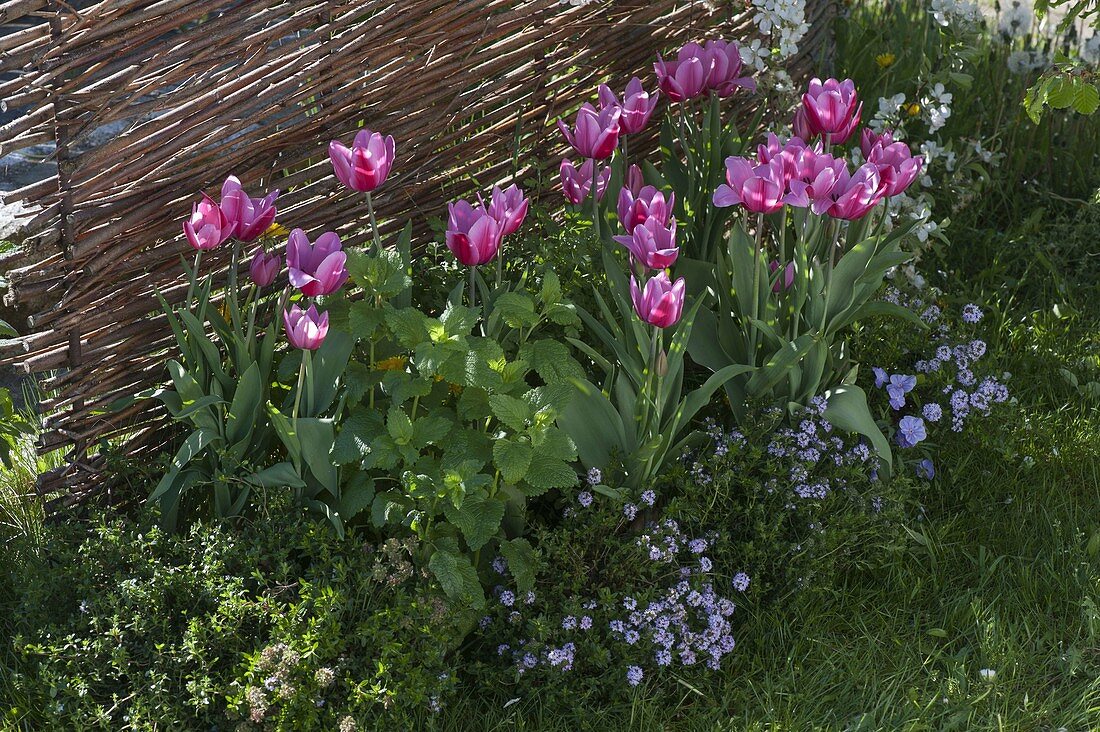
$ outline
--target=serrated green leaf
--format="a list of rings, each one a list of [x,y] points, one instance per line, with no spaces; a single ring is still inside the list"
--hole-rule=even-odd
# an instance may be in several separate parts
[[[505,503],[498,499],[490,497],[481,492],[474,492],[466,495],[458,509],[451,503],[444,503],[444,513],[449,521],[459,527],[465,540],[471,551],[476,551],[486,544],[498,531],[505,512]]]
[[[489,397],[489,403],[494,416],[513,431],[521,432],[526,428],[526,423],[532,416],[531,406],[524,400],[502,394],[495,394]]]
[[[453,601],[469,604],[480,609],[485,603],[484,595],[475,569],[466,557],[447,551],[435,551],[429,560],[429,569],[439,582],[445,594]]]
[[[530,444],[505,438],[500,438],[493,443],[493,456],[494,464],[501,473],[505,481],[513,485],[524,479],[533,460],[534,452]]]
[[[500,542],[499,547],[500,552],[507,562],[509,570],[516,582],[517,591],[524,593],[534,588],[538,565],[538,555],[529,542],[521,537],[507,541]]]
[[[429,339],[427,324],[429,319],[417,309],[410,307],[398,309],[387,309],[384,316],[386,324],[403,348],[412,350]]]
[[[513,328],[528,327],[535,325],[538,321],[538,316],[535,310],[535,303],[529,295],[514,292],[507,292],[500,296],[493,304],[493,316],[502,318],[508,326]]]
[[[576,379],[580,380],[585,378],[584,370],[576,360],[571,355],[567,346],[559,342],[547,339],[543,339],[526,343],[520,348],[519,357],[528,362],[545,382],[550,383],[559,381]]]
[[[528,470],[523,480],[525,485],[519,487],[528,495],[539,495],[552,488],[566,488],[576,485],[578,477],[575,471],[569,463],[552,455],[537,450],[532,456]],[[528,491],[527,486],[533,489]]]
[[[407,414],[403,410],[395,406],[389,409],[387,413],[386,426],[388,432],[396,445],[407,445],[412,441],[414,434],[413,425]]]
[[[559,278],[554,271],[549,269],[544,273],[539,296],[544,307],[548,307],[560,303],[562,298],[562,291]]]

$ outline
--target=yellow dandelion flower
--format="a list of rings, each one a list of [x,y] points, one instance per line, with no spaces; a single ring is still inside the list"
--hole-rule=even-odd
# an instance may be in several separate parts
[[[286,238],[289,234],[289,230],[285,227],[278,223],[273,222],[264,233],[265,236],[281,239],[282,238]]]
[[[396,356],[376,362],[376,369],[382,371],[392,371],[403,370],[408,362],[408,358],[404,356]]]
[[[921,111],[921,106],[917,103],[913,103],[906,106],[906,111],[910,117],[915,117],[919,115]]]
[[[875,60],[878,66],[883,69],[887,68],[894,64],[896,60],[895,54],[891,53],[883,53],[876,56]]]

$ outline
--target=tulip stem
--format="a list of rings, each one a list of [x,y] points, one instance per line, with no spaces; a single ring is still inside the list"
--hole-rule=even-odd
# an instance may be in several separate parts
[[[374,254],[377,255],[381,253],[381,243],[376,219],[372,199],[371,192],[366,191],[366,200],[370,222],[372,229],[374,245]]]
[[[751,321],[756,321],[759,316],[760,295],[759,291],[761,262],[761,249],[763,241],[764,223],[764,212],[759,212],[757,216],[757,225],[755,235],[752,299]],[[750,321],[748,325],[750,336],[750,345],[749,356],[754,366],[756,362],[757,326]]]
[[[227,306],[234,332],[239,334],[241,323],[239,303],[237,286],[239,262],[239,243],[234,239],[231,255],[230,268],[228,274],[228,285],[226,294]]]
[[[599,218],[599,198],[598,194],[599,172],[599,166],[598,161],[592,158],[593,170],[591,181],[592,209],[593,213],[593,227],[597,240],[601,235],[601,228]]]
[[[473,310],[476,306],[476,266],[471,266],[469,270],[469,307]]]
[[[304,390],[304,386],[307,360],[310,352],[307,350],[302,350],[302,360],[300,366],[296,392],[293,408],[292,419],[293,429],[297,440],[298,438],[298,420],[302,394]]]
[[[624,181],[626,180],[626,176],[629,166],[628,149],[627,136],[624,134],[620,134],[619,141],[620,139],[623,163]]]
[[[199,248],[196,252],[194,267],[191,273],[187,296],[186,306],[189,311],[192,311],[193,307],[192,306],[194,294],[194,290],[198,277],[198,273],[201,262],[203,250]]]

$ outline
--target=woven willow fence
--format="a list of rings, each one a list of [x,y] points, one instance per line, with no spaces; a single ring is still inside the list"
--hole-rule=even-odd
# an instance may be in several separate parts
[[[0,156],[44,142],[56,144],[57,175],[6,195],[37,207],[27,229],[41,234],[0,262],[10,284],[6,301],[33,313],[20,331],[27,334],[0,350],[2,362],[42,377],[44,428],[40,451],[72,447],[65,467],[42,478],[43,492],[65,488],[62,501],[75,503],[109,482],[94,446],[103,438],[126,436],[128,455],[151,456],[165,437],[151,401],[112,413],[110,402],[162,380],[170,334],[153,298],[157,288],[171,301],[180,299],[181,224],[199,190],[215,191],[229,172],[238,175],[250,192],[280,187],[279,221],[314,233],[335,228],[349,245],[361,241],[362,200],[339,188],[326,157],[328,139],[349,140],[361,124],[394,135],[399,153],[394,175],[377,198],[386,227],[445,213],[445,202],[497,182],[522,181],[541,160],[555,163],[565,148],[552,121],[585,101],[604,77],[621,86],[633,73],[652,80],[654,54],[703,37],[749,38],[751,19],[722,0],[601,0],[578,8],[555,0],[219,0],[106,0],[77,7],[61,0],[9,0],[0,6],[0,82],[0,99],[23,115],[0,129]],[[803,76],[823,50],[831,7],[828,0],[810,0],[811,31],[790,71]],[[112,123],[122,131],[96,147],[86,144],[92,133]],[[524,153],[515,167],[516,136]]]

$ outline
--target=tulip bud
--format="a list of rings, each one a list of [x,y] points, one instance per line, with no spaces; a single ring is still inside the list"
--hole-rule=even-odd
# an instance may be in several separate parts
[[[814,77],[810,82],[808,90],[803,96],[801,109],[810,132],[823,135],[833,144],[843,144],[852,135],[860,121],[862,107],[853,80],[847,79],[842,82],[830,78],[823,81]]]
[[[620,132],[620,108],[616,106],[605,107],[598,113],[591,104],[584,103],[578,112],[574,130],[559,119],[557,125],[567,141],[579,155],[586,158],[602,160],[611,157],[618,145],[618,139]]]
[[[560,168],[561,181],[564,195],[569,202],[575,205],[580,205],[589,197],[591,190],[593,171],[595,167],[593,160],[589,159],[584,162],[579,169],[567,158],[562,161]],[[611,172],[610,166],[606,166],[598,172],[596,187],[597,200],[602,200],[605,194]]]
[[[466,201],[461,200],[448,206],[449,214],[445,240],[449,249],[464,266],[478,266],[491,260],[498,253],[503,235],[501,223],[482,207],[472,205]]]
[[[498,185],[493,188],[488,212],[498,223],[501,229],[501,236],[507,236],[515,232],[521,225],[528,211],[528,201],[521,190],[514,184],[502,192]]]
[[[656,356],[656,362],[654,365],[655,372],[658,376],[663,377],[667,375],[669,370],[668,365],[667,353],[664,349],[660,349]]]
[[[254,199],[249,197],[242,188],[239,179],[234,176],[229,176],[224,183],[221,191],[222,199],[220,205],[221,210],[234,231],[233,236],[243,243],[250,243],[266,232],[273,222],[276,215],[275,201],[279,194],[277,189],[268,193],[263,199]]]
[[[278,276],[282,267],[282,261],[277,255],[266,253],[262,247],[257,247],[250,263],[250,276],[257,287],[262,288],[270,286]]]
[[[631,275],[630,286],[631,297],[637,316],[646,323],[662,328],[667,328],[676,324],[681,317],[684,301],[686,285],[685,279],[681,277],[673,284],[664,270],[645,282],[644,290],[639,287],[635,278]]]

